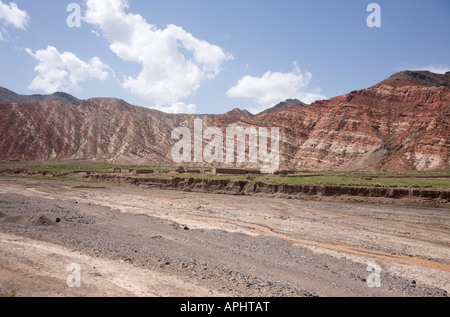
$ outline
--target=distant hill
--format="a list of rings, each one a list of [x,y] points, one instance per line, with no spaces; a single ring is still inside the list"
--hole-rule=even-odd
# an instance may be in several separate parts
[[[74,104],[80,103],[82,101],[69,94],[62,92],[57,92],[51,95],[42,95],[38,94],[34,95],[21,95],[0,86],[0,102],[21,103],[41,102],[48,101],[57,101],[65,103]]]
[[[280,103],[275,106],[264,111],[258,114],[257,115],[257,116],[271,113],[276,112],[282,110],[299,107],[303,107],[307,105],[306,104],[297,99],[289,99],[285,101]]]
[[[246,110],[242,110],[238,108],[236,108],[224,114],[212,116],[211,117],[215,119],[217,125],[220,126],[225,126],[229,124],[235,123],[237,122],[246,121],[253,118],[255,116]]]

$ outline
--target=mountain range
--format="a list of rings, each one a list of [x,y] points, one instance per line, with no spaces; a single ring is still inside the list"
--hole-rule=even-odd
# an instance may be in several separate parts
[[[131,105],[121,99],[107,98],[96,98],[81,100],[64,93],[56,93],[50,96],[36,95],[30,96],[20,95],[0,87],[0,134],[0,160],[48,160],[81,159],[131,164],[160,165],[174,165],[170,155],[172,148],[176,141],[171,138],[172,131],[177,127],[193,128],[194,119],[202,119],[205,126],[218,127],[224,131],[230,125],[265,127],[279,127],[281,136],[280,147],[280,161],[282,169],[310,170],[375,170],[400,171],[446,169],[450,167],[450,73],[436,74],[426,71],[402,71],[371,87],[307,105],[296,99],[289,99],[257,115],[238,109],[219,115],[168,114],[155,110]]]
[[[0,86],[0,102],[21,103],[39,102],[46,101],[57,101],[65,103],[69,103],[73,104],[78,103],[82,101],[69,94],[62,92],[57,92],[51,95],[38,95],[40,94],[32,95],[21,95]]]

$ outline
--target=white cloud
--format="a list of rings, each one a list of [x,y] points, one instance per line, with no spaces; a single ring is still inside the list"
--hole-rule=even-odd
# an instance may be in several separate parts
[[[431,66],[424,67],[421,69],[425,69],[430,71],[431,72],[439,74],[444,74],[449,71],[450,71],[450,67],[448,67],[440,65],[429,65]]]
[[[255,112],[261,110],[263,110],[287,99],[296,98],[306,103],[311,103],[317,100],[327,98],[320,94],[320,89],[316,89],[312,91],[306,91],[313,74],[307,72],[303,73],[296,62],[294,62],[294,71],[285,73],[268,71],[261,77],[245,76],[238,81],[237,85],[228,90],[227,95],[233,98],[247,98],[261,106],[250,109]]]
[[[159,108],[164,107],[172,108],[175,103],[191,96],[197,91],[203,80],[215,78],[219,74],[222,64],[227,60],[232,59],[232,56],[226,53],[219,47],[202,40],[198,40],[179,26],[169,25],[164,29],[160,29],[149,23],[140,15],[126,12],[128,5],[128,0],[86,0],[87,8],[84,20],[88,23],[98,26],[104,36],[110,43],[110,49],[124,61],[139,63],[142,67],[140,74],[135,77],[125,76],[122,83],[122,87],[146,101]]]
[[[160,106],[152,107],[155,109],[166,113],[189,114],[195,114],[199,113],[197,106],[193,104],[186,104],[183,102],[177,102],[169,106]]]
[[[91,29],[91,33],[93,33],[96,37],[100,37],[99,31],[98,33],[96,30]]]
[[[59,53],[57,49],[53,46],[49,46],[44,50],[39,50],[34,53],[27,47],[26,52],[39,61],[35,69],[39,74],[33,81],[29,87],[31,89],[42,90],[48,93],[53,93],[57,91],[71,91],[79,89],[78,83],[91,78],[102,80],[106,80],[109,75],[109,67],[103,63],[98,57],[91,58],[89,62],[85,62],[80,59],[74,54],[70,52]]]
[[[7,23],[5,24],[11,25],[16,28],[25,30],[27,28],[30,19],[26,11],[20,10],[15,2],[8,5],[5,4],[0,0],[0,19]]]
[[[30,21],[30,17],[28,16],[27,12],[19,9],[16,3],[10,3],[9,5],[5,4],[0,0],[0,23],[6,26],[11,26],[20,29],[25,30],[28,26]],[[6,33],[5,28],[2,28],[2,32],[0,32],[0,41],[5,39],[2,33]]]
[[[441,74],[445,74],[445,73],[450,71],[450,66],[441,64],[433,64],[425,66],[424,65],[420,66],[421,65],[417,66],[416,64],[405,64],[403,67],[398,69],[398,71],[403,71],[407,69],[413,71],[420,71],[427,70],[433,73]]]

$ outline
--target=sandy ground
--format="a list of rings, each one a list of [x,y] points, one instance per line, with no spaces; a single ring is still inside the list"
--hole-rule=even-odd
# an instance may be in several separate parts
[[[221,195],[157,190],[139,187],[9,178],[0,178],[0,295],[15,290],[17,296],[180,296],[206,297],[217,296],[447,296],[450,290],[450,211],[446,209],[318,202],[288,199]],[[75,272],[80,279],[80,285],[68,287],[74,272],[67,268],[75,263],[80,270]]]

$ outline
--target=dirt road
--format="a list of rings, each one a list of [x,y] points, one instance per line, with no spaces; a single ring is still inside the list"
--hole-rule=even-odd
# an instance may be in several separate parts
[[[450,213],[447,209],[335,203],[261,197],[253,197],[166,191],[123,185],[82,183],[9,178],[0,178],[0,293],[6,294],[15,289],[17,296],[318,296],[447,296],[450,289]],[[69,288],[70,280],[76,272],[81,284]],[[70,264],[76,264],[78,269],[72,272]]]

